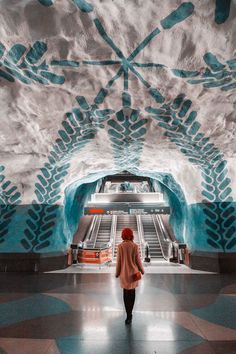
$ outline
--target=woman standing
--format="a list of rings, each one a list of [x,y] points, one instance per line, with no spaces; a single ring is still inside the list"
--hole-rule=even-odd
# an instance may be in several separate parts
[[[132,229],[128,228],[122,229],[122,236],[123,242],[118,245],[117,257],[116,270],[116,277],[120,277],[120,285],[123,290],[123,296],[125,308],[127,315],[125,323],[129,325],[132,321],[132,312],[135,300],[135,289],[138,285],[138,281],[134,279],[134,275],[138,272],[144,274],[144,270],[139,254],[139,249],[137,244],[133,242],[134,235]]]

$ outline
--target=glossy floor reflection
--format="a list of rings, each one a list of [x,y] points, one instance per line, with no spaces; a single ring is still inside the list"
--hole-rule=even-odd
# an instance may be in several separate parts
[[[174,354],[180,353],[187,354],[221,354],[236,354],[236,275],[202,274],[146,274],[143,278],[137,291],[132,326],[124,325],[125,316],[123,308],[122,292],[119,286],[119,282],[112,273],[85,274],[53,273],[35,275],[2,273],[0,277],[1,286],[0,301],[0,353],[19,354],[49,353],[76,354]]]

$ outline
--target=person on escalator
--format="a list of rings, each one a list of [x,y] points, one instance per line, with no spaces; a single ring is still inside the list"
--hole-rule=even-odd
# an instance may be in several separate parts
[[[116,278],[120,277],[120,285],[123,290],[123,296],[124,304],[127,315],[125,322],[126,324],[130,324],[132,321],[132,312],[135,300],[135,289],[138,285],[138,281],[141,277],[141,274],[144,274],[144,270],[139,254],[139,246],[133,242],[134,237],[133,230],[129,228],[124,228],[122,232],[121,236],[123,240],[118,246],[117,253],[116,274]]]

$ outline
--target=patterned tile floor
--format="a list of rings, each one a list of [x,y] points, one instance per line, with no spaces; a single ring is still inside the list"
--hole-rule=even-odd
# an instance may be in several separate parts
[[[114,272],[103,273],[79,272],[69,273],[21,274],[0,273],[1,290],[0,295],[0,354],[59,354],[175,354],[179,353],[186,354],[236,354],[236,276],[204,273],[184,273],[184,267],[180,267],[178,273],[163,272],[154,274],[148,271],[143,278],[137,291],[132,326],[124,325],[125,315],[123,309],[122,292],[119,286],[119,282],[114,276]]]

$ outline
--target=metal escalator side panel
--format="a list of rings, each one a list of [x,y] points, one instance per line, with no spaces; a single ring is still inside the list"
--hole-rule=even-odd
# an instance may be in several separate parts
[[[111,230],[111,234],[110,241],[112,245],[112,260],[114,260],[115,246],[116,241],[116,237],[117,221],[117,215],[113,215],[112,218]]]
[[[94,240],[94,232],[96,231],[94,231],[96,227],[98,220],[98,216],[97,215],[93,216],[93,217],[89,227],[88,232],[87,232],[85,237],[83,241],[84,244],[87,248],[87,245],[91,245],[91,247],[92,247]]]
[[[101,215],[98,215],[97,217],[97,221],[93,230],[92,236],[93,248],[95,248],[96,241],[98,233],[100,227],[101,219]]]
[[[161,219],[159,215],[155,215],[154,223],[156,230],[157,228],[157,233],[159,240],[161,248],[163,255],[163,256],[167,261],[170,258],[169,251],[171,247],[172,243],[169,239],[164,227],[161,221]]]
[[[152,221],[156,231],[156,234],[158,241],[162,256],[162,258],[166,259],[162,246],[161,239],[160,241],[160,236],[159,231],[161,231],[157,229],[154,218],[155,217],[159,216],[157,215],[152,215]]]
[[[138,242],[137,242],[139,246],[140,256],[142,259],[144,255],[144,233],[141,217],[140,215],[136,215],[136,219],[138,234]]]
[[[99,228],[97,235],[95,246],[96,247],[106,246],[110,241],[111,233],[112,220],[112,216],[110,215],[102,215],[101,218]]]
[[[175,242],[176,240],[174,233],[171,227],[168,223],[166,219],[166,215],[159,215],[159,218],[160,224],[162,228],[165,232],[166,238],[171,242]]]
[[[161,249],[160,242],[157,231],[154,224],[153,215],[142,215],[141,219],[142,221],[144,232],[144,239],[148,242],[150,255],[152,259],[163,259],[163,253]]]

